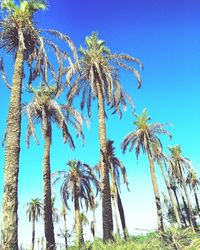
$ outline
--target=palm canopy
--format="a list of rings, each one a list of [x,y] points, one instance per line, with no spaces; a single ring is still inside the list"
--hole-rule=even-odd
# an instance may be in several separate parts
[[[153,152],[152,147],[153,147],[162,148],[162,144],[158,136],[164,134],[168,135],[171,139],[171,134],[163,127],[169,124],[152,123],[152,124],[148,122],[152,119],[148,115],[147,109],[143,109],[141,116],[135,114],[136,119],[137,120],[132,123],[136,126],[136,130],[135,130],[127,135],[123,140],[122,144],[121,145],[123,153],[126,151],[128,146],[130,146],[129,152],[130,150],[131,152],[135,146],[136,152],[136,157],[138,158],[141,148],[143,152],[144,153],[150,153],[152,156]]]
[[[93,189],[97,190],[96,191],[96,195],[97,195],[99,188],[99,184],[90,166],[86,164],[81,162],[81,161],[72,160],[67,163],[69,170],[67,171],[58,171],[54,173],[53,173],[52,177],[54,178],[53,185],[54,185],[59,181],[63,180],[63,182],[60,189],[61,196],[64,203],[69,210],[68,200],[70,199],[75,200],[74,194],[75,195],[76,195],[79,200],[82,207],[83,207],[83,205],[82,201],[84,201],[87,210],[89,205],[91,208],[93,204],[93,197],[91,194]]]
[[[124,184],[126,185],[128,190],[129,190],[128,183],[128,179],[126,169],[122,162],[117,158],[114,151],[115,151],[115,147],[113,145],[114,141],[110,140],[108,140],[107,143],[107,161],[109,168],[109,170],[113,179],[112,181],[115,182],[115,186],[116,184],[119,189],[121,184],[120,181],[120,174],[122,174]],[[95,166],[95,170],[97,170],[99,177],[99,179],[102,175],[100,174],[102,170],[101,169],[101,165],[100,163]]]
[[[175,145],[177,146],[169,147],[168,148],[171,154],[170,157],[169,161],[171,168],[171,173],[178,181],[182,182],[183,175],[185,171],[187,171],[191,169],[191,161],[187,158],[182,156],[182,152],[181,147],[180,145]]]
[[[73,67],[69,67],[67,71],[67,79],[71,79],[79,72],[74,82],[68,95],[68,100],[71,102],[75,96],[82,92],[81,110],[87,105],[88,115],[91,116],[90,108],[92,99],[98,98],[98,89],[97,84],[100,84],[103,97],[105,101],[110,107],[114,109],[113,113],[117,113],[121,115],[120,104],[126,109],[126,103],[125,99],[127,99],[131,104],[134,108],[134,105],[131,99],[125,92],[120,85],[119,70],[123,68],[124,69],[129,71],[135,75],[138,83],[138,87],[142,86],[141,85],[141,80],[139,72],[133,67],[127,63],[134,63],[143,69],[143,67],[139,59],[133,57],[128,55],[122,54],[113,54],[106,46],[104,41],[99,39],[97,33],[92,33],[91,36],[87,36],[85,39],[86,48],[80,48],[79,51],[81,56],[80,61],[80,70],[75,63]]]
[[[77,52],[73,43],[69,37],[55,30],[47,30],[37,29],[34,22],[34,13],[40,10],[44,10],[47,8],[47,4],[45,0],[21,0],[18,6],[15,1],[9,0],[4,0],[1,4],[1,9],[5,10],[6,14],[0,21],[0,48],[5,50],[6,53],[12,53],[16,58],[16,54],[19,48],[23,50],[24,58],[28,65],[30,71],[29,74],[28,84],[31,85],[34,80],[40,75],[42,76],[44,82],[48,83],[48,72],[57,82],[61,81],[61,77],[64,70],[63,65],[66,60],[71,65],[71,60],[68,54],[60,49],[55,39],[56,38],[65,42],[72,51],[76,62],[78,62]],[[7,86],[11,87],[8,81],[5,73],[3,60],[1,57],[0,65],[0,69],[3,79]],[[51,63],[49,59],[48,54],[52,55],[52,51],[58,64],[58,71]]]
[[[34,198],[36,199],[32,199],[31,202],[30,202],[26,204],[27,208],[26,214],[27,212],[29,219],[29,221],[33,221],[34,220],[38,221],[39,218],[42,214],[43,208],[43,204],[39,198]]]
[[[189,186],[191,190],[194,189],[198,189],[200,185],[200,180],[197,175],[197,174],[194,169],[190,169],[188,173],[188,175],[186,181],[186,182]]]
[[[39,89],[30,88],[30,90],[34,95],[33,100],[28,104],[24,105],[23,110],[24,113],[27,114],[28,119],[27,138],[27,144],[29,147],[30,136],[33,136],[38,144],[38,140],[35,131],[34,124],[38,122],[42,123],[42,129],[43,133],[47,130],[45,120],[46,118],[51,129],[51,123],[56,123],[61,130],[63,134],[64,143],[68,142],[73,149],[75,146],[72,138],[69,132],[68,123],[75,127],[77,131],[77,135],[83,136],[82,129],[82,118],[80,114],[74,109],[68,105],[59,105],[55,98],[57,98],[60,93],[58,93],[56,85],[52,86],[48,86],[42,83],[38,88]]]

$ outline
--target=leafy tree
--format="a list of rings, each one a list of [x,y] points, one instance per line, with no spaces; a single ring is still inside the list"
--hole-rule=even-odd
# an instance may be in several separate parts
[[[183,187],[183,188],[187,202],[188,216],[189,221],[192,228],[194,231],[194,227],[196,227],[196,222],[194,216],[192,212],[192,206],[187,189],[185,176],[184,175],[184,171],[188,170],[191,168],[191,164],[190,160],[182,156],[181,146],[179,145],[175,145],[177,146],[169,147],[170,154],[171,153],[170,159],[170,163],[172,175],[176,178],[180,187],[179,189],[181,192],[181,187]],[[183,194],[182,197],[184,198]]]
[[[152,119],[148,116],[147,110],[145,108],[142,112],[141,116],[140,116],[136,114],[135,113],[136,121],[134,121],[134,125],[136,126],[136,130],[135,130],[127,135],[123,140],[121,146],[124,154],[127,149],[128,145],[130,147],[129,151],[132,151],[134,147],[135,148],[136,156],[137,159],[141,151],[141,150],[147,154],[149,162],[150,167],[150,171],[152,182],[154,193],[156,206],[157,210],[158,224],[158,230],[164,231],[163,217],[162,212],[161,202],[157,180],[155,170],[155,165],[153,155],[153,150],[152,146],[156,144],[162,147],[161,142],[158,136],[164,134],[170,136],[169,132],[163,128],[165,124],[155,123],[151,124],[147,123]]]
[[[42,84],[38,89],[30,88],[34,95],[34,97],[32,101],[24,107],[24,111],[27,115],[28,119],[27,138],[27,143],[29,146],[30,136],[33,136],[36,142],[39,143],[35,131],[34,124],[38,122],[41,123],[44,142],[43,172],[44,192],[44,222],[45,226],[46,248],[49,249],[54,249],[55,242],[54,235],[54,230],[52,216],[51,184],[50,163],[50,148],[52,141],[52,123],[56,123],[62,132],[64,143],[68,143],[71,148],[75,147],[74,143],[69,131],[68,123],[72,124],[78,131],[78,135],[82,135],[81,127],[82,119],[78,112],[69,105],[59,105],[55,98],[58,97],[57,86],[47,86]]]
[[[58,181],[63,180],[60,190],[61,196],[67,208],[69,209],[68,201],[71,197],[74,202],[75,221],[76,235],[76,244],[79,249],[84,243],[82,223],[83,221],[80,210],[80,204],[83,208],[83,200],[87,211],[89,204],[93,203],[91,196],[92,186],[98,190],[99,185],[97,180],[90,166],[81,162],[81,161],[72,160],[67,163],[70,171],[58,171],[53,174],[53,178],[55,178],[53,184],[56,184]]]
[[[152,146],[154,157],[160,167],[162,173],[167,189],[170,199],[172,207],[174,211],[175,217],[179,227],[181,228],[181,223],[178,211],[174,198],[171,187],[170,186],[170,182],[163,166],[163,161],[165,165],[167,168],[166,164],[167,158],[163,152],[162,153],[162,148],[160,148],[157,144],[153,144]]]
[[[0,22],[0,48],[7,53],[11,53],[14,58],[14,71],[12,81],[12,85],[9,84],[5,73],[3,59],[0,60],[0,70],[7,87],[9,87],[11,91],[10,101],[7,122],[5,157],[4,170],[4,183],[3,206],[3,224],[2,228],[3,236],[2,243],[3,248],[8,249],[14,248],[16,250],[18,249],[18,218],[17,214],[18,204],[18,181],[19,163],[20,145],[21,123],[21,104],[22,80],[25,75],[25,69],[24,64],[28,64],[29,72],[28,83],[30,86],[37,76],[41,76],[44,82],[47,83],[48,69],[51,73],[53,78],[59,83],[63,69],[63,60],[70,60],[66,53],[61,52],[57,45],[53,42],[52,37],[55,36],[65,41],[73,51],[74,55],[77,61],[77,57],[74,46],[69,37],[63,35],[59,32],[54,30],[43,31],[36,28],[34,20],[34,14],[38,11],[47,9],[47,3],[43,0],[21,0],[18,6],[13,0],[2,0],[0,5],[3,12],[3,17]],[[59,67],[58,74],[50,62],[47,56],[49,50],[45,50],[45,46],[52,48],[51,53],[51,57],[53,52],[57,60]],[[47,33],[51,36],[43,36],[42,33]]]
[[[85,39],[86,48],[81,47],[79,51],[81,55],[80,62],[80,68],[74,65],[67,72],[67,77],[70,79],[75,76],[75,80],[70,91],[69,90],[68,98],[69,102],[73,100],[74,97],[80,93],[82,94],[81,109],[87,106],[88,114],[91,118],[91,103],[93,99],[97,99],[98,105],[99,140],[100,144],[100,157],[102,172],[101,170],[102,178],[102,211],[103,233],[104,242],[113,238],[112,233],[113,229],[113,225],[111,203],[111,199],[109,177],[109,169],[107,163],[106,141],[107,143],[105,116],[106,116],[105,105],[108,105],[113,111],[113,113],[118,113],[121,117],[121,105],[126,108],[125,98],[134,106],[131,99],[122,88],[119,77],[120,69],[128,70],[136,76],[139,88],[141,85],[141,81],[139,73],[135,68],[129,65],[129,63],[134,63],[141,68],[144,68],[138,59],[128,55],[122,54],[113,54],[105,45],[105,41],[99,39],[97,33],[92,33],[91,36],[87,36]],[[76,74],[81,71],[81,74]]]
[[[35,221],[36,223],[41,216],[43,211],[43,205],[40,199],[36,198],[34,199],[32,199],[31,202],[30,202],[26,204],[27,208],[27,211],[26,211],[28,215],[29,221],[33,222],[32,223],[32,250],[34,250],[35,242]]]
[[[200,212],[199,200],[198,199],[197,191],[199,188],[200,184],[200,180],[197,175],[195,171],[192,169],[190,169],[187,177],[186,182],[190,188],[190,190],[194,192],[195,199],[197,210],[198,208],[198,212]]]

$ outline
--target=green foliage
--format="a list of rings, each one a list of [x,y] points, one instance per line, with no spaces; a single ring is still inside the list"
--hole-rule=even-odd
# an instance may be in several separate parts
[[[170,228],[165,232],[161,234],[154,232],[149,233],[145,235],[133,236],[129,237],[128,241],[126,241],[121,238],[116,236],[114,242],[103,243],[103,242],[100,238],[96,238],[94,242],[92,243],[88,241],[80,250],[195,250],[200,249],[200,238],[198,233],[194,234],[190,229],[181,230],[176,228]],[[69,247],[69,250],[79,250],[74,247]]]

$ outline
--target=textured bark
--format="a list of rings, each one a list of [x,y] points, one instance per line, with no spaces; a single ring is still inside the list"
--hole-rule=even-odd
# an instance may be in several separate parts
[[[181,228],[181,223],[178,211],[173,195],[170,187],[170,183],[168,179],[164,169],[162,165],[162,163],[159,159],[159,162],[158,162],[161,169],[162,174],[167,188],[170,199],[174,212],[176,219],[177,222],[179,227]]]
[[[116,197],[117,199],[118,209],[120,216],[121,223],[123,231],[125,241],[126,239],[127,241],[128,235],[128,231],[126,226],[125,215],[123,206],[121,198],[117,187],[117,197]]]
[[[35,212],[33,212],[34,214],[33,213],[32,224],[32,250],[34,250],[35,240]]]
[[[164,231],[164,227],[162,211],[161,202],[159,191],[156,175],[155,170],[154,162],[150,153],[151,152],[147,152],[150,166],[150,171],[151,177],[154,193],[156,206],[157,210],[158,226],[158,230],[160,231]]]
[[[177,194],[176,189],[173,188],[172,191],[173,189],[174,194],[177,204],[179,211],[179,212],[181,215],[183,222],[186,228],[187,226],[187,225],[185,217],[181,210],[180,204],[178,198]]]
[[[107,162],[106,135],[105,115],[104,102],[102,91],[101,87],[99,82],[97,82],[98,104],[98,116],[99,130],[100,152],[100,157],[102,180],[102,211],[103,233],[103,238],[104,242],[109,240],[113,240],[113,220],[112,215],[111,198],[110,187],[109,174],[109,170]]]
[[[76,236],[76,245],[78,248],[79,250],[84,244],[83,231],[81,219],[80,212],[79,199],[77,195],[76,186],[76,184],[74,184],[74,202],[75,216],[75,220]]]
[[[196,226],[197,228],[196,221],[194,215],[192,211],[192,206],[189,196],[187,189],[186,184],[184,177],[182,177],[181,184],[182,184],[186,199],[187,203],[186,205],[187,207],[187,211],[189,222],[193,231],[195,231]],[[181,187],[179,187],[180,189],[181,191]]]
[[[116,203],[116,199],[115,195],[110,196],[112,197],[112,201],[114,213],[115,222],[117,234],[120,235],[120,231],[118,219],[117,214]]]
[[[67,250],[68,249],[68,245],[67,232],[67,227],[66,218],[66,214],[63,214],[64,226],[64,233],[65,245],[65,249]]]
[[[19,49],[16,55],[16,59],[14,69],[9,109],[7,123],[7,132],[5,153],[4,176],[4,182],[3,205],[3,209],[2,232],[2,249],[13,249],[18,250],[18,216],[17,212],[18,208],[18,183],[19,163],[20,145],[21,123],[21,92],[22,86],[23,64],[24,59],[23,54],[23,49],[19,48]]]
[[[200,208],[197,194],[196,189],[197,188],[194,188],[194,192],[195,200],[198,211],[199,212],[200,212]]]
[[[92,209],[93,215],[93,224],[94,230],[93,237],[96,237],[96,221],[95,208]]]
[[[54,229],[52,217],[52,210],[51,191],[51,182],[50,163],[50,155],[51,135],[51,128],[49,123],[48,122],[47,117],[45,120],[45,124],[46,130],[43,135],[44,137],[44,149],[43,168],[43,172],[44,192],[44,225],[45,231],[46,245],[46,249],[49,250],[54,250],[55,248]]]

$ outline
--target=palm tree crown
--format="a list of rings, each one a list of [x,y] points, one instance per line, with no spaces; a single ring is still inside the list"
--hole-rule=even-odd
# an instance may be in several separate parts
[[[27,208],[27,211],[26,211],[28,215],[29,221],[33,221],[34,220],[38,221],[38,220],[42,214],[43,209],[43,205],[40,199],[38,198],[34,198],[36,199],[32,199],[31,202],[30,202],[26,204]]]
[[[152,156],[152,147],[156,146],[162,148],[162,145],[158,135],[165,134],[171,137],[171,135],[168,131],[164,129],[164,126],[168,124],[162,124],[158,123],[148,124],[148,123],[151,119],[146,109],[145,108],[142,112],[141,116],[135,114],[136,119],[137,120],[132,123],[136,126],[136,130],[130,133],[124,138],[121,146],[124,153],[129,145],[130,145],[130,147],[129,151],[131,151],[135,146],[136,152],[136,157],[138,158],[141,148],[143,152],[144,153],[150,153]]]
[[[55,178],[53,184],[55,185],[58,181],[63,180],[63,182],[60,189],[61,196],[64,202],[64,203],[67,207],[69,210],[68,201],[71,196],[74,200],[74,194],[76,194],[78,197],[81,203],[81,205],[83,200],[87,210],[89,205],[92,206],[93,204],[93,197],[91,196],[92,190],[92,186],[96,189],[97,193],[99,189],[99,184],[90,166],[86,164],[81,162],[81,161],[72,160],[67,163],[67,164],[69,168],[69,171],[58,171],[54,173],[53,174],[53,178]],[[74,191],[74,185],[75,183],[77,189],[75,193]]]
[[[82,93],[81,109],[83,109],[86,104],[89,116],[91,115],[90,109],[92,98],[98,98],[98,90],[97,86],[98,82],[101,86],[101,89],[104,99],[111,108],[114,108],[114,112],[121,114],[120,107],[121,103],[125,109],[126,104],[125,99],[127,99],[134,106],[132,101],[130,97],[124,92],[120,84],[119,73],[120,68],[123,68],[131,72],[136,76],[139,88],[141,85],[141,79],[138,71],[133,67],[126,64],[132,62],[137,64],[140,68],[144,69],[139,59],[123,54],[113,54],[106,46],[104,41],[99,39],[97,33],[92,33],[92,35],[85,38],[86,49],[80,47],[79,51],[81,55],[80,63],[80,67],[81,75],[78,75],[70,92],[68,96],[69,101],[72,101],[73,97],[81,91]],[[75,64],[74,67],[69,68],[67,73],[69,80],[73,77],[79,69]]]
[[[36,122],[41,122],[43,134],[47,129],[44,120],[47,119],[50,127],[51,122],[55,123],[62,129],[64,143],[68,142],[73,149],[75,146],[72,138],[69,132],[67,122],[69,123],[77,129],[77,134],[83,136],[81,128],[82,126],[82,118],[80,114],[74,109],[68,105],[59,105],[55,99],[59,94],[56,85],[52,86],[47,86],[42,83],[38,89],[30,88],[30,91],[34,93],[34,99],[29,104],[24,106],[24,112],[27,114],[28,118],[27,141],[28,146],[29,144],[30,137],[32,134],[37,143],[39,142],[35,133],[34,124]]]

